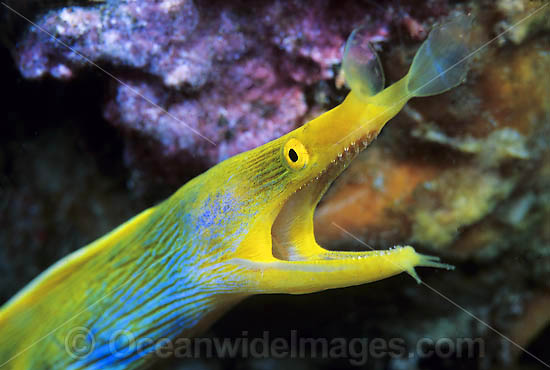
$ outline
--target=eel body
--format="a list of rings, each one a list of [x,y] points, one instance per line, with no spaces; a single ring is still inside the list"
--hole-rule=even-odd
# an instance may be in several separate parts
[[[351,34],[346,47],[343,66],[351,91],[342,104],[276,140],[228,159],[188,182],[164,202],[144,211],[101,238],[61,260],[40,275],[0,309],[0,369],[121,369],[146,367],[155,361],[156,345],[160,340],[194,336],[203,331],[227,310],[247,296],[265,293],[283,293],[300,294],[372,282],[406,271],[418,280],[413,268],[420,266],[449,268],[434,257],[418,254],[410,245],[385,251],[343,252],[326,250],[317,244],[312,226],[315,207],[332,182],[377,136],[387,121],[399,112],[410,97],[439,94],[459,84],[466,74],[466,67],[460,63],[469,51],[466,34],[470,20],[465,17],[435,28],[419,50],[407,75],[384,90],[380,64],[375,55],[364,56],[370,49],[360,38],[360,29]],[[141,345],[122,340],[129,335]]]

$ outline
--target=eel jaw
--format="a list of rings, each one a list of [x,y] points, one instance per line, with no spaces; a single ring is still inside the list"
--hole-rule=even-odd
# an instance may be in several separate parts
[[[285,200],[272,226],[271,232],[273,257],[281,260],[290,261],[309,260],[321,258],[327,251],[315,241],[313,219],[315,208],[334,180],[346,169],[356,156],[366,148],[377,135],[371,132],[345,146],[328,163],[324,169],[312,177]]]

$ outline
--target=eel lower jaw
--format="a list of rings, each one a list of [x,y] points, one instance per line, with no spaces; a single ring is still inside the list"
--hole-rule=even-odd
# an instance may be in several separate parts
[[[356,156],[370,144],[376,135],[370,134],[354,141],[341,149],[322,171],[298,188],[290,197],[286,199],[273,224],[271,229],[273,257],[280,260],[289,261],[299,261],[325,259],[329,251],[318,244],[315,239],[313,221],[314,211],[323,196],[327,191],[334,180],[346,169]],[[349,253],[344,253],[341,258],[349,258]],[[331,252],[331,258],[335,258],[335,254]]]

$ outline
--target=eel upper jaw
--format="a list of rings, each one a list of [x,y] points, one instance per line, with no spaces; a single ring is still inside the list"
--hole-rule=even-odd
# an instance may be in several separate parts
[[[291,196],[286,199],[273,224],[271,229],[273,257],[281,260],[290,261],[309,260],[321,258],[327,250],[323,248],[316,242],[314,234],[313,219],[315,208],[332,183],[349,165],[358,154],[366,148],[376,135],[371,133],[351,142],[347,146],[343,146],[320,172],[298,188]]]

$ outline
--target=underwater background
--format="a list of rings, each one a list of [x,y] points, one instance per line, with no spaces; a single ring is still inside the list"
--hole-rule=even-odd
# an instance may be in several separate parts
[[[546,1],[512,0],[484,1],[419,0],[381,1],[290,1],[123,0],[50,2],[12,0],[0,5],[2,107],[3,117],[0,149],[0,301],[4,303],[38,274],[64,256],[96,239],[142,210],[166,198],[188,180],[226,158],[279,137],[342,101],[348,92],[340,70],[343,44],[351,31],[363,22],[385,70],[387,86],[405,74],[416,50],[434,24],[452,15],[470,13],[477,17],[470,34],[481,49],[473,56],[466,83],[442,95],[410,101],[366,151],[337,179],[316,210],[315,234],[320,244],[334,250],[365,250],[359,242],[331,224],[335,222],[378,250],[408,243],[457,267],[454,271],[419,269],[423,286],[404,274],[375,283],[302,296],[266,295],[249,298],[220,319],[204,336],[237,339],[301,337],[330,341],[336,337],[353,346],[343,353],[322,354],[311,351],[295,356],[241,355],[224,358],[209,355],[158,362],[154,369],[543,369],[550,361],[550,7]],[[387,343],[396,338],[409,349],[399,357],[370,348],[365,359],[365,339]],[[190,132],[188,126],[218,143],[214,146]],[[22,15],[52,35],[32,27]]]

